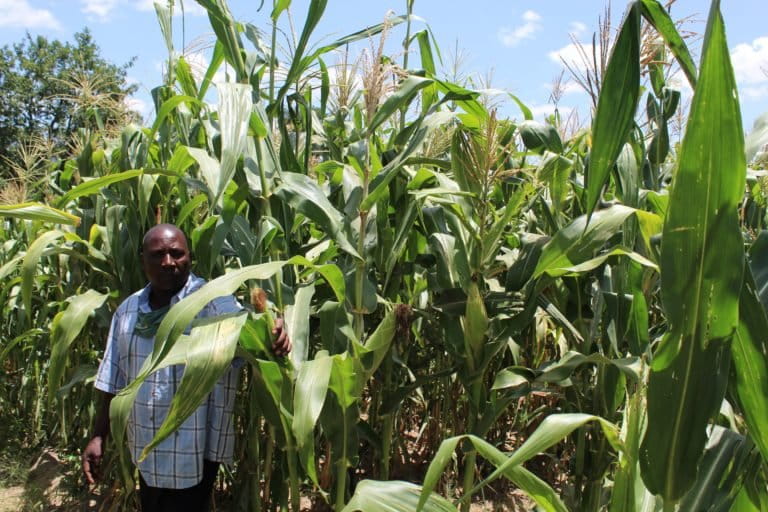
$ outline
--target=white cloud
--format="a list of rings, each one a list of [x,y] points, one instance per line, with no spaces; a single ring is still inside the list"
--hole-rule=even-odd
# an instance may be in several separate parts
[[[514,28],[504,27],[500,28],[497,35],[499,40],[504,46],[511,47],[515,47],[522,41],[526,39],[533,39],[534,34],[539,31],[542,27],[540,23],[541,17],[538,13],[532,10],[524,11],[522,16],[523,24]]]
[[[102,22],[106,22],[110,20],[110,16],[117,5],[117,0],[81,0],[82,7],[81,11],[92,19]]]
[[[184,55],[184,58],[188,64],[198,86],[202,83],[208,68],[210,64],[210,60],[201,52],[189,52]],[[212,78],[214,84],[225,82],[227,81],[224,69],[224,65],[221,65]]]
[[[532,114],[535,119],[542,119],[555,113],[555,106],[552,104],[542,104],[540,105],[533,105],[529,107]],[[571,107],[563,106],[558,106],[558,110],[561,118],[567,117],[573,109]]]
[[[528,10],[524,12],[523,16],[523,20],[527,22],[536,22],[541,20],[541,16],[539,14],[532,10]]]
[[[582,94],[585,92],[579,84],[572,80],[563,80],[560,84],[561,91],[563,95],[574,94]],[[545,89],[551,93],[553,88],[553,83],[546,83],[541,85],[543,89]]]
[[[583,34],[587,29],[587,25],[581,22],[577,21],[570,22],[570,33],[577,37]]]
[[[141,115],[143,119],[148,119],[152,113],[152,108],[147,102],[142,99],[134,97],[124,97],[124,103],[128,109],[137,112]]]
[[[739,89],[740,95],[743,99],[751,100],[755,100],[768,99],[768,85],[761,86],[757,86],[745,87]]]
[[[582,72],[586,71],[588,64],[581,55],[585,54],[591,58],[593,54],[593,44],[582,44],[580,48],[576,43],[571,43],[558,50],[554,51],[548,53],[548,57],[553,61],[560,64],[564,62],[568,63],[571,68]]]
[[[583,94],[586,92],[577,82],[573,81],[568,81],[562,85],[564,95],[565,94]]]
[[[736,46],[731,53],[731,57],[736,78],[739,83],[752,85],[766,83],[768,82],[768,36],[764,36],[756,39],[750,43],[743,43]]]
[[[30,29],[34,28],[61,29],[60,23],[50,11],[45,9],[37,9],[30,6],[27,0],[0,0],[0,27],[5,26]]]

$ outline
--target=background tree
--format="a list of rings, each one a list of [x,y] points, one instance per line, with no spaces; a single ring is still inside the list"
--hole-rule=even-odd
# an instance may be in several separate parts
[[[67,148],[70,135],[90,126],[105,126],[121,124],[130,113],[123,102],[125,96],[134,92],[138,86],[126,83],[126,73],[133,63],[133,59],[122,65],[112,63],[103,58],[99,47],[94,40],[88,28],[74,35],[74,42],[63,42],[29,34],[20,42],[0,48],[0,176],[5,180],[19,178],[18,168],[25,166],[25,157],[30,150],[28,141],[34,141],[33,145],[41,145],[54,154],[59,154]]]

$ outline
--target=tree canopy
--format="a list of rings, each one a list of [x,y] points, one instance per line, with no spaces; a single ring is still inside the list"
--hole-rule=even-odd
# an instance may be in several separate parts
[[[63,42],[29,34],[20,42],[0,47],[0,176],[6,179],[15,175],[13,171],[24,153],[24,145],[33,141],[59,154],[67,148],[70,134],[93,125],[108,125],[124,119],[127,111],[123,99],[136,90],[136,85],[126,83],[127,70],[133,65],[133,59],[123,64],[114,64],[104,58],[88,28],[74,35],[74,42]]]

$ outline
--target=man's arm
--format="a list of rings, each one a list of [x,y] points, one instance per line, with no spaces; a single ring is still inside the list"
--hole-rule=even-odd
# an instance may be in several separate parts
[[[98,470],[103,454],[104,447],[110,431],[110,423],[109,412],[111,400],[115,395],[107,392],[99,391],[101,405],[97,413],[95,422],[94,433],[92,437],[86,446],[82,454],[82,464],[83,472],[89,484],[93,484],[98,477]]]

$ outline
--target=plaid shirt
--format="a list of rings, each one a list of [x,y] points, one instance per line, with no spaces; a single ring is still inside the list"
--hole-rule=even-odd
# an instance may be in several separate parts
[[[150,375],[142,385],[135,400],[128,425],[128,443],[132,458],[148,485],[155,487],[179,489],[192,487],[202,480],[204,459],[225,463],[231,463],[234,449],[233,411],[238,375],[236,367],[230,368],[216,384],[209,396],[175,433],[167,438],[150,453],[142,463],[136,463],[142,450],[154,437],[167,414],[173,397],[182,377],[184,365],[175,365],[158,370]],[[114,395],[137,376],[144,361],[153,351],[155,339],[142,337],[134,333],[138,312],[150,312],[149,297],[150,287],[146,287],[127,298],[118,308],[113,317],[105,353],[97,374],[95,388]],[[241,307],[231,295],[212,300],[197,316],[206,317],[239,311]],[[186,284],[171,301],[172,305],[204,285],[204,280],[191,274]]]

